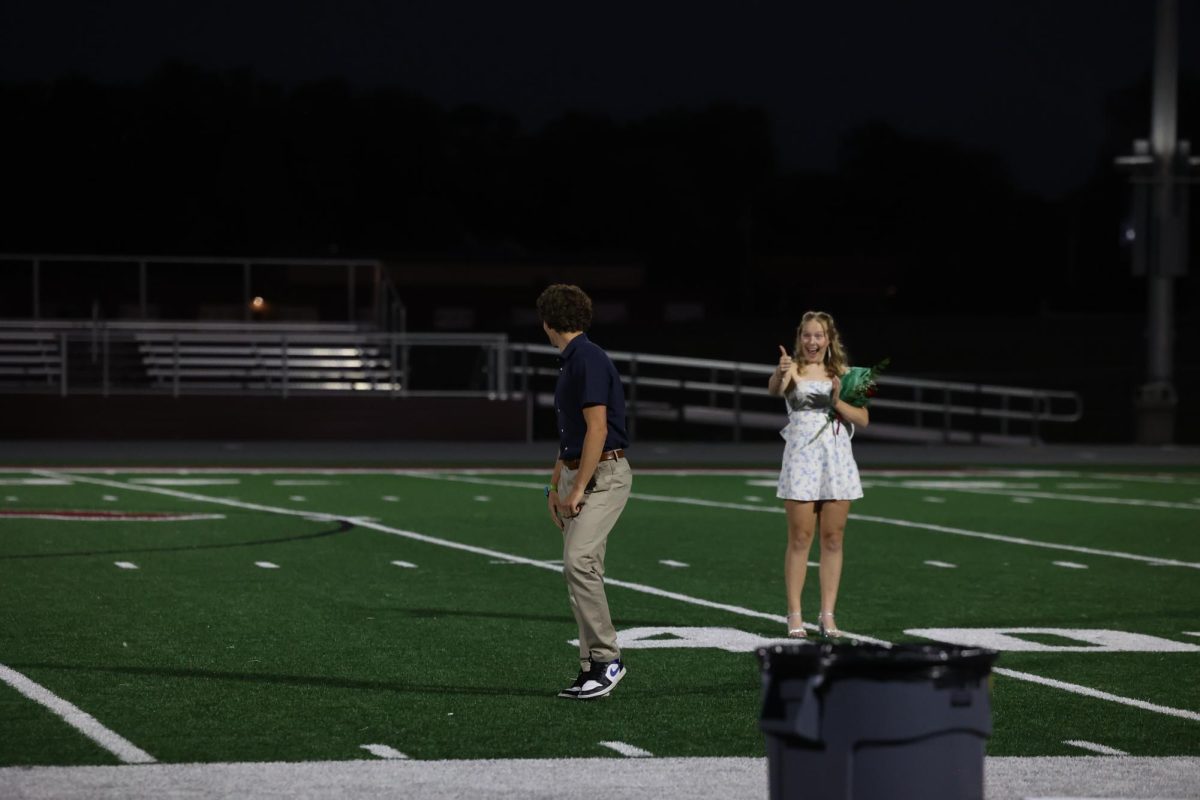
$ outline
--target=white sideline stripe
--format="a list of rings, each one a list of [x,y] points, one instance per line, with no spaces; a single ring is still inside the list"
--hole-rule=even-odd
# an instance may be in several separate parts
[[[1200,569],[1200,564],[1156,557],[1063,544],[1045,542],[1023,538],[918,522],[851,513],[849,519],[931,531],[1021,545],[1077,552],[1138,561],[1158,565],[1178,566],[1196,569]],[[684,498],[633,493],[630,498],[658,502],[664,502],[724,509],[784,514],[784,509],[776,506],[762,506],[714,501],[697,498]],[[496,480],[454,475],[421,474],[412,476],[436,480],[475,483],[541,490],[543,485],[525,482]]]
[[[665,757],[626,759],[617,765],[611,756],[589,758],[547,758],[447,760],[396,759],[352,759],[329,761],[156,764],[132,766],[0,767],[0,783],[11,797],[101,800],[140,798],[171,800],[224,797],[369,800],[416,796],[425,800],[461,800],[465,798],[538,798],[581,795],[555,788],[587,786],[587,798],[654,798],[658,800],[720,800],[768,797],[766,757]],[[1049,757],[985,757],[984,764],[986,795],[988,799],[1075,800],[1110,798],[1195,798],[1200,779],[1200,757],[1141,757],[1105,758],[1081,754]]]
[[[453,549],[506,560],[556,572],[561,572],[561,565],[475,546],[396,528],[354,517],[319,514],[211,497],[155,487],[140,487],[97,478],[77,477],[80,481],[120,487],[254,510],[277,514],[335,521],[343,520],[382,532]],[[1200,713],[1161,706],[1027,673],[995,667],[992,672],[1016,679],[1036,683],[1098,699],[1102,699],[1190,720],[1200,721]],[[664,598],[744,616],[786,624],[786,617],[708,600],[606,577],[606,584],[617,586]],[[885,646],[893,643],[880,639],[846,632],[848,637]],[[522,483],[517,487],[542,489],[541,486]],[[72,476],[47,472],[46,476],[68,478]],[[805,623],[806,628],[816,628],[811,623]],[[755,510],[765,510],[758,507],[747,506]]]
[[[123,763],[134,764],[157,763],[155,758],[105,726],[89,714],[18,672],[0,663],[0,679],[29,699],[43,706],[88,738],[112,754]]]
[[[1173,708],[1131,698],[1127,698],[1087,687],[1027,673],[996,667],[994,673],[1098,699],[1102,699],[1145,710],[1190,720],[1200,722],[1200,713],[1188,710]]]
[[[417,568],[417,565],[413,563],[401,560],[394,560],[390,562],[393,565],[404,568]]]
[[[957,565],[946,562],[939,561],[933,560],[927,560],[923,562],[924,564],[941,568],[957,568]]]
[[[132,562],[122,561],[117,561],[113,563],[119,568],[129,570],[136,570],[140,568],[136,564]]]
[[[1074,569],[1088,569],[1087,565],[1074,562],[1064,561],[1053,561],[1052,563],[1057,566]]]
[[[690,566],[689,564],[671,559],[658,560],[660,564],[670,567],[679,568],[685,568]]]
[[[1082,740],[1064,740],[1064,744],[1095,752],[1103,755],[1118,756],[1128,756],[1129,753],[1103,745]]]
[[[623,742],[615,741],[605,741],[598,744],[611,749],[627,757],[637,758],[652,757],[652,753]]]
[[[265,561],[256,561],[254,565],[264,569],[279,569],[280,566],[271,562]]]
[[[379,744],[364,744],[359,747],[381,758],[388,759],[408,759],[407,755],[387,745]]]

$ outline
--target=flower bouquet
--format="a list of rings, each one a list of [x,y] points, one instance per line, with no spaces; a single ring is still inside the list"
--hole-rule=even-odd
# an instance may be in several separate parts
[[[890,358],[886,358],[872,367],[850,367],[847,372],[840,377],[839,399],[859,408],[868,406],[870,398],[878,393],[876,378],[890,363]],[[808,443],[815,441],[828,426],[836,421],[839,427],[842,421],[840,416],[831,406],[826,422]],[[835,428],[835,436],[838,429]]]

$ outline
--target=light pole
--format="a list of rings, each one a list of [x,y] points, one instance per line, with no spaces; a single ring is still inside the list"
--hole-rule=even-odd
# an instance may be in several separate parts
[[[1188,238],[1187,230],[1189,173],[1200,161],[1190,156],[1189,142],[1177,140],[1178,26],[1178,0],[1157,0],[1151,139],[1134,141],[1133,154],[1116,159],[1117,164],[1131,173],[1133,217],[1123,236],[1133,249],[1133,275],[1147,277],[1147,375],[1135,398],[1138,444],[1172,444],[1178,398],[1173,379],[1173,281],[1186,273]]]

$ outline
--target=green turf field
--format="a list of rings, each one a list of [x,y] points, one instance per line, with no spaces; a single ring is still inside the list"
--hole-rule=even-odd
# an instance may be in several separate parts
[[[542,489],[547,473],[504,471],[37,470],[0,473],[0,664],[9,670],[0,686],[0,766],[114,764],[127,761],[204,762],[376,759],[367,745],[388,747],[413,759],[613,757],[613,741],[659,756],[763,756],[758,720],[760,680],[751,642],[784,633],[782,571],[785,525],[771,472],[655,472],[635,466],[634,495],[608,546],[609,601],[624,644],[628,676],[609,699],[565,702],[554,695],[575,676],[575,631],[558,565],[562,539],[548,519]],[[1088,744],[1144,757],[1200,754],[1200,472],[1118,473],[1098,471],[867,472],[848,527],[838,622],[846,632],[887,642],[959,639],[1002,647],[992,690],[994,731],[989,756],[1084,755]],[[50,708],[57,699],[91,716],[104,734],[89,737]],[[805,621],[817,621],[816,567],[805,589]],[[18,691],[15,674],[33,682],[43,701]]]

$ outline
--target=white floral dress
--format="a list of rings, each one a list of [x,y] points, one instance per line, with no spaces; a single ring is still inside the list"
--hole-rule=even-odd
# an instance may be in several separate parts
[[[779,432],[786,442],[776,497],[802,501],[833,500],[851,500],[863,497],[859,473],[851,448],[852,426],[847,422],[833,422],[826,426],[831,405],[832,382],[828,380],[794,381],[786,396],[789,423]]]

